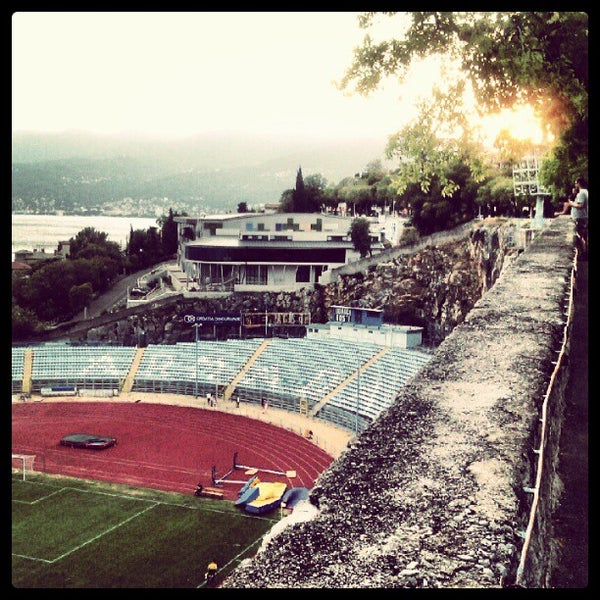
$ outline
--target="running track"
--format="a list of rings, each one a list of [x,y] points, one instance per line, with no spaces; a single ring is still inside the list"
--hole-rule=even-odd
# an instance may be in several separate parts
[[[294,478],[259,471],[258,476],[262,481],[283,481],[290,487],[313,487],[314,481],[334,460],[330,455],[300,435],[258,420],[217,411],[191,407],[110,401],[106,402],[64,402],[12,404],[12,453],[36,455],[34,470],[86,479],[98,480],[192,494],[198,481],[205,486],[212,486],[212,466],[216,466],[217,478],[222,477],[233,468],[233,456],[236,451],[238,464],[281,472],[296,471]],[[77,432],[117,437],[117,446],[99,451],[63,447],[58,443],[63,436]],[[222,487],[225,499],[236,500],[240,485],[224,483]],[[242,470],[237,470],[226,478],[241,481],[250,479]]]

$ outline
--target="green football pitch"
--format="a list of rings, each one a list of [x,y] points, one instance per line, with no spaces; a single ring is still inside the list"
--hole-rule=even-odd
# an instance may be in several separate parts
[[[213,585],[218,585],[242,560],[255,554],[264,536],[280,518],[279,511],[259,517],[253,516],[237,508],[230,502],[140,488],[30,473],[25,481],[13,473],[12,486],[12,583],[15,588],[205,588],[204,576],[207,564],[214,559],[220,569]]]

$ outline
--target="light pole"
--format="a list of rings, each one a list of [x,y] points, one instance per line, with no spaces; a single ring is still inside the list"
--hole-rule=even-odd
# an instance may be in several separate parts
[[[195,398],[198,399],[198,330],[203,324],[196,323],[194,324],[195,330]]]
[[[357,392],[356,401],[355,424],[355,435],[358,435],[359,425],[359,416],[360,394],[360,360],[357,373]]]

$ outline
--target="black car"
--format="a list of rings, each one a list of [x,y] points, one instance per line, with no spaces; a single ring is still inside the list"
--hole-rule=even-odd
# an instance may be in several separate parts
[[[82,433],[78,433],[76,434],[72,434],[64,437],[60,440],[60,444],[66,446],[78,448],[82,448],[100,450],[114,446],[116,443],[116,438]]]

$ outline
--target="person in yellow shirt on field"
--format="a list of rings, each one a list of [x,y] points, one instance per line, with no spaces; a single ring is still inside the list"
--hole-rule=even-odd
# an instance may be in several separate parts
[[[218,570],[218,568],[217,564],[214,560],[210,562],[209,562],[205,576],[206,582],[210,583],[215,576]]]

